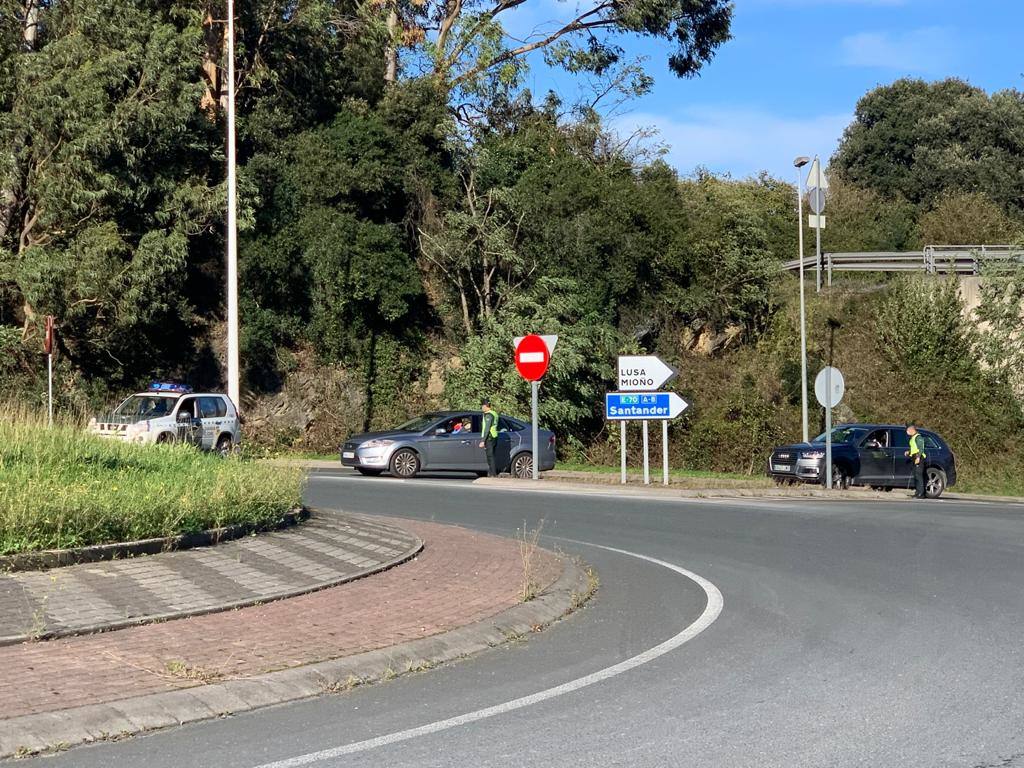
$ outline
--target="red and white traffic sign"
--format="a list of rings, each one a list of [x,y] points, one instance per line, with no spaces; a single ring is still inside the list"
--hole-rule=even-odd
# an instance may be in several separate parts
[[[537,381],[543,377],[549,367],[551,352],[547,343],[540,335],[530,334],[518,340],[515,349],[515,363],[518,371],[523,378],[529,381]]]

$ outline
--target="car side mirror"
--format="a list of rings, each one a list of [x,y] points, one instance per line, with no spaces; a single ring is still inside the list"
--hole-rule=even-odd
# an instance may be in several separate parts
[[[437,435],[442,435],[447,434],[446,430],[442,428],[436,428],[434,434]]]

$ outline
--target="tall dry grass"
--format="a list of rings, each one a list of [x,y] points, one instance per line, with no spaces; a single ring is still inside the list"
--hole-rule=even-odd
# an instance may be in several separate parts
[[[0,405],[0,554],[174,535],[239,523],[269,525],[301,502],[302,471],[202,453],[189,446],[137,446],[87,435],[75,418],[47,428],[45,416],[18,405]]]

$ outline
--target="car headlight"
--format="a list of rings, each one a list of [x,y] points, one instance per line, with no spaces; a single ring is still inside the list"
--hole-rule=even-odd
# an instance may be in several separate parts
[[[802,458],[809,459],[820,459],[825,457],[825,451],[811,451],[802,453]]]
[[[394,443],[394,440],[390,439],[373,439],[361,444],[359,448],[380,448],[388,446]]]

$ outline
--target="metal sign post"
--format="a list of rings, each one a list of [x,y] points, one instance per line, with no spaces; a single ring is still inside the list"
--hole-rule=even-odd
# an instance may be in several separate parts
[[[621,467],[621,484],[626,484],[627,480],[626,453],[626,437],[627,421],[623,420],[620,425],[620,443],[621,455],[620,459]]]
[[[824,212],[828,182],[822,171],[819,157],[815,156],[808,178],[808,203],[812,213],[809,217],[809,225],[815,229],[816,235],[816,284],[817,292],[821,292],[822,282],[821,231],[825,226],[825,219]]]
[[[669,462],[668,439],[668,420],[662,420],[663,471],[663,484],[667,487],[669,484]]]
[[[538,413],[539,409],[538,405],[539,393],[539,381],[533,380],[531,388],[532,392],[531,413],[532,441],[532,480],[539,480],[539,430],[538,421],[539,417]]]
[[[648,421],[644,420],[642,423],[643,460],[643,481],[645,485],[650,484],[649,453],[649,438]]]
[[[533,480],[539,480],[539,381],[548,370],[551,356],[558,339],[557,335],[539,335],[531,334],[524,337],[518,337],[513,340],[515,351],[514,360],[518,371],[523,378],[531,382],[531,416],[532,462],[531,476]]]
[[[825,408],[826,424],[825,430],[826,440],[825,467],[826,488],[831,489],[833,484],[832,469],[832,445],[831,434],[832,430],[831,411],[841,400],[845,391],[845,384],[841,371],[831,366],[827,366],[820,371],[816,378],[815,385],[815,392],[818,402]]]

